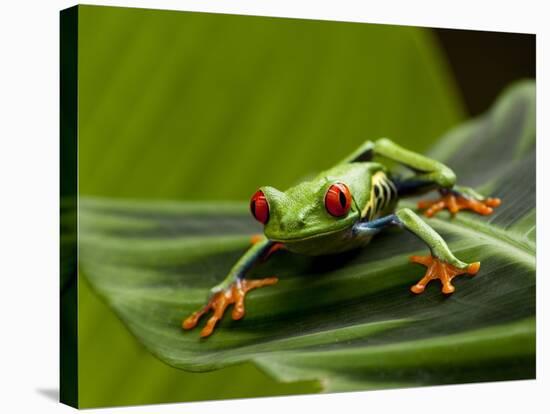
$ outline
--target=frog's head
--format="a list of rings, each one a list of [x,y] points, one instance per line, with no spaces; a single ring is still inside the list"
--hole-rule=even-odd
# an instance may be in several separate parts
[[[349,188],[345,183],[327,178],[314,181],[305,182],[282,192],[272,187],[262,187],[251,197],[250,208],[253,216],[260,222],[264,224],[264,233],[270,240],[283,242],[288,241],[295,241],[322,236],[351,227],[360,214]]]

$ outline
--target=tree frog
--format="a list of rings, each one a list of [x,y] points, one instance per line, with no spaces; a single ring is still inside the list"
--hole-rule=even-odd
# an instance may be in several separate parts
[[[387,138],[368,141],[334,167],[322,172],[310,181],[303,182],[283,192],[268,186],[259,188],[251,198],[250,209],[253,217],[264,225],[264,235],[253,237],[252,245],[234,265],[224,280],[212,289],[206,305],[182,321],[182,328],[188,330],[194,328],[202,316],[209,311],[213,312],[200,334],[201,338],[210,336],[229,305],[233,304],[232,317],[236,321],[245,315],[245,296],[249,290],[278,283],[277,277],[258,279],[245,279],[247,272],[258,262],[265,259],[278,249],[285,249],[296,254],[315,255],[333,254],[367,246],[376,234],[391,226],[404,228],[423,240],[431,251],[428,256],[411,256],[410,261],[426,266],[425,275],[409,289],[416,294],[422,293],[430,281],[440,279],[443,294],[451,294],[455,289],[451,282],[454,277],[463,274],[475,275],[480,267],[480,262],[466,263],[455,257],[441,236],[409,208],[397,208],[398,201],[403,197],[420,195],[433,190],[439,190],[440,198],[430,201],[419,201],[418,206],[429,217],[446,208],[454,215],[460,210],[470,210],[482,215],[491,214],[501,201],[496,198],[486,198],[470,188],[455,185],[456,177],[451,169],[437,161],[403,148]],[[410,173],[402,177],[392,174],[384,162],[388,160],[406,166]]]

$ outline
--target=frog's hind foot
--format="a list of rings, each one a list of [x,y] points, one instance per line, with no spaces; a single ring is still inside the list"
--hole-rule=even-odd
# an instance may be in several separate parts
[[[419,294],[423,292],[429,282],[435,279],[440,279],[442,286],[442,292],[446,294],[453,293],[455,289],[451,282],[454,277],[463,274],[475,275],[478,271],[480,267],[480,262],[475,262],[468,265],[463,269],[454,266],[430,255],[431,256],[410,256],[410,262],[421,264],[427,267],[426,273],[423,278],[409,289],[414,293]]]
[[[207,337],[212,334],[218,321],[223,317],[226,309],[229,305],[233,304],[232,319],[237,320],[241,319],[245,313],[244,300],[247,293],[251,290],[258,288],[275,284],[279,280],[276,276],[262,279],[239,279],[234,282],[227,288],[213,294],[206,305],[201,309],[193,313],[182,322],[182,328],[186,330],[193,329],[204,314],[212,310],[213,314],[208,320],[200,334],[202,338]]]
[[[501,204],[501,200],[498,198],[488,198],[481,200],[463,196],[452,191],[442,194],[441,198],[434,200],[422,200],[418,202],[418,209],[425,210],[424,214],[430,218],[443,209],[449,210],[452,215],[454,215],[461,210],[470,210],[482,215],[488,215],[494,212],[493,208],[497,207]]]

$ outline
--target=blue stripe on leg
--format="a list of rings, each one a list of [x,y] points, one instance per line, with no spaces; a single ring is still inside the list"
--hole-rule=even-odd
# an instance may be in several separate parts
[[[371,221],[362,222],[358,222],[354,225],[353,230],[354,234],[359,235],[372,235],[376,234],[386,227],[392,225],[402,226],[403,224],[395,214],[391,214]]]

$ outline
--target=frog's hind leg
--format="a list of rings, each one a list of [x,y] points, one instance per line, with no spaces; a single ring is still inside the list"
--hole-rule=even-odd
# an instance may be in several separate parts
[[[446,208],[453,216],[461,210],[469,210],[481,215],[489,215],[493,213],[495,207],[498,207],[501,203],[500,198],[485,198],[471,189],[465,188],[461,191],[461,187],[456,187],[452,190],[439,190],[441,197],[434,200],[422,200],[418,202],[418,209],[425,210],[424,213],[427,217],[431,217]]]
[[[444,209],[448,209],[453,215],[462,210],[469,210],[482,215],[492,214],[494,208],[500,206],[500,200],[496,198],[486,198],[472,189],[465,187],[457,186],[455,173],[447,166],[435,160],[415,152],[405,149],[386,138],[382,138],[373,143],[368,141],[353,154],[350,159],[353,162],[377,155],[401,164],[413,172],[412,176],[400,177],[391,177],[400,198],[411,196],[421,195],[433,190],[438,190],[441,195],[440,199],[419,202],[418,207],[425,210],[425,215],[429,217]]]
[[[442,237],[411,210],[407,208],[398,210],[396,213],[368,222],[359,222],[354,227],[354,232],[358,237],[365,236],[371,236],[377,233],[387,226],[394,225],[404,228],[414,234],[426,243],[430,249],[431,253],[429,256],[413,256],[409,259],[415,263],[421,264],[427,267],[424,277],[413,286],[411,287],[411,291],[418,294],[423,292],[427,284],[432,280],[439,279],[442,285],[442,292],[446,294],[452,293],[455,289],[451,282],[454,277],[463,274],[475,275],[479,271],[480,263],[476,262],[469,264],[461,261],[455,257]]]
[[[469,210],[481,215],[489,215],[494,212],[494,208],[499,206],[501,202],[500,198],[485,197],[470,188],[458,186],[454,186],[452,189],[439,187],[440,197],[432,200],[420,200],[417,205],[419,210],[424,210],[424,215],[428,217],[432,217],[440,211],[447,209],[453,216],[462,210]],[[423,194],[433,189],[424,182],[413,179],[401,180],[393,176],[392,181],[397,190],[398,196],[403,197],[419,195]]]

